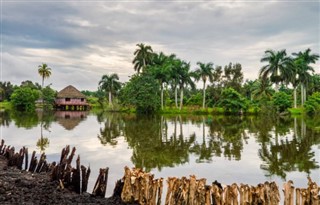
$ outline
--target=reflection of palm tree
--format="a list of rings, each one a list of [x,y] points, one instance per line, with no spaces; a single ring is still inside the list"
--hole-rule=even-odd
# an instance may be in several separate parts
[[[307,132],[306,128],[302,129],[302,133],[297,133],[296,123],[294,123],[294,129],[293,138],[290,142],[287,138],[285,139],[278,140],[278,136],[287,136],[290,132],[286,129],[289,125],[285,126],[281,126],[277,125],[275,131],[275,143],[271,142],[262,142],[262,146],[259,152],[259,157],[263,160],[264,164],[261,165],[261,169],[265,170],[268,173],[267,176],[277,175],[285,179],[287,172],[296,171],[310,173],[311,170],[320,168],[318,164],[317,166],[315,159],[314,161],[315,153],[311,149],[312,145],[318,143],[319,139],[318,137],[314,137],[306,134],[312,131]],[[281,124],[283,125],[287,122],[283,122]],[[304,127],[303,121],[301,127]]]
[[[98,139],[100,140],[101,144],[105,145],[109,144],[113,146],[117,145],[117,142],[116,137],[117,139],[120,135],[120,121],[116,119],[114,115],[110,115],[105,119],[104,128],[100,128],[100,134],[98,134]]]
[[[47,137],[43,137],[43,136],[37,141],[36,146],[41,150],[39,151],[44,152],[46,148],[48,148],[50,143],[49,139]]]
[[[37,141],[36,146],[41,150],[39,151],[44,152],[46,148],[48,148],[50,143],[49,139],[47,137],[43,137],[43,129],[44,125],[42,121],[40,125],[41,129],[41,138]]]

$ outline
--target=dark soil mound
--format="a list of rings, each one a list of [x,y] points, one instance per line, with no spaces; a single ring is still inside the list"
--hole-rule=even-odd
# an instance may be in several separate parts
[[[4,156],[0,156],[0,205],[8,204],[12,205],[16,204],[23,205],[23,204],[30,205],[36,205],[41,204],[45,205],[52,204],[61,204],[65,205],[72,204],[104,204],[109,205],[113,204],[117,205],[124,204],[119,197],[104,198],[98,197],[93,197],[87,193],[80,195],[76,193],[72,192],[67,189],[61,189],[57,181],[51,182],[50,178],[48,173],[31,173],[26,171],[22,171],[14,167],[7,166],[7,161]]]

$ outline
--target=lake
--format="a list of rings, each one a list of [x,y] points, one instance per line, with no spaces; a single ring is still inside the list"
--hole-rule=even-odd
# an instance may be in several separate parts
[[[320,118],[295,117],[251,116],[210,116],[184,115],[143,117],[132,114],[94,112],[65,112],[47,113],[37,112],[29,114],[14,112],[0,111],[1,137],[7,145],[11,145],[19,149],[23,146],[29,147],[29,152],[36,150],[38,155],[44,150],[49,162],[59,161],[61,150],[67,145],[77,148],[76,154],[80,155],[82,165],[91,167],[91,173],[88,190],[91,193],[100,168],[110,167],[107,191],[107,196],[112,195],[115,181],[123,177],[125,166],[134,167],[141,167],[145,170],[155,174],[155,178],[180,177],[193,174],[200,178],[207,178],[207,184],[215,180],[224,184],[245,183],[252,185],[267,181],[276,181],[281,189],[284,181],[293,180],[296,187],[307,187],[307,175],[319,184],[320,180]]]

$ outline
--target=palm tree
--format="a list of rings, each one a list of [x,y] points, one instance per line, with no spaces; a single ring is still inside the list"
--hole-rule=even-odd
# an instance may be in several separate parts
[[[275,91],[276,89],[277,93],[279,89],[279,83],[284,81],[288,79],[292,74],[291,69],[290,71],[291,65],[292,63],[291,58],[286,56],[286,50],[282,50],[276,52],[272,50],[267,50],[266,52],[265,50],[265,55],[261,60],[261,62],[267,62],[268,64],[263,66],[260,70],[259,76],[263,79],[269,78],[270,77],[271,82],[275,83],[276,85]]]
[[[259,100],[265,98],[269,100],[272,97],[273,93],[272,85],[269,79],[264,79],[258,78],[260,79],[256,80],[253,86],[252,91],[252,97]]]
[[[195,72],[197,76],[196,78],[197,82],[201,78],[203,82],[203,108],[205,108],[205,104],[206,86],[206,82],[208,78],[212,83],[213,79],[213,73],[214,69],[213,67],[213,63],[210,62],[206,64],[205,63],[197,62],[197,64],[199,67]]]
[[[121,85],[122,84],[118,81],[119,79],[119,78],[117,74],[114,73],[110,75],[103,75],[101,80],[99,82],[100,89],[106,91],[104,92],[108,93],[109,99],[109,105],[112,106],[112,94],[116,92],[116,91],[120,89]]]
[[[39,74],[42,78],[42,89],[44,85],[44,80],[45,78],[49,78],[51,75],[51,70],[50,66],[49,68],[47,64],[43,63],[42,64],[38,66],[38,72]]]
[[[292,55],[296,56],[295,61],[298,68],[297,70],[298,70],[299,81],[301,84],[301,104],[303,105],[306,99],[306,87],[311,78],[311,76],[309,72],[314,72],[314,69],[308,64],[314,64],[319,59],[319,55],[315,54],[311,54],[311,49],[309,48],[304,51],[305,52],[293,53]]]
[[[183,103],[183,92],[185,87],[189,85],[190,85],[192,89],[195,87],[194,83],[191,78],[192,76],[193,78],[194,74],[193,72],[190,72],[190,63],[185,63],[187,62],[182,61],[182,65],[180,70],[178,71],[179,79],[180,98],[180,110],[182,109]]]
[[[294,108],[298,107],[297,106],[297,86],[298,86],[300,82],[299,79],[299,75],[301,67],[300,62],[301,64],[301,61],[296,59],[293,62],[292,71],[293,69],[293,74],[289,80],[290,84],[291,83],[293,87],[294,104]]]
[[[153,60],[153,64],[150,69],[155,78],[159,81],[161,93],[161,109],[163,109],[164,105],[164,96],[163,98],[164,84],[167,83],[168,83],[172,65],[169,58],[164,53],[160,52],[160,54],[155,54],[155,56]]]
[[[145,71],[147,65],[151,63],[153,55],[153,51],[151,47],[151,46],[141,43],[136,45],[137,47],[138,45],[138,49],[136,49],[134,53],[135,57],[132,63],[134,64],[134,70],[137,71],[138,74],[142,68],[142,72]]]
[[[172,66],[170,74],[171,87],[174,89],[175,99],[175,105],[177,109],[178,107],[178,93],[179,75],[179,71],[182,69],[183,65],[183,61],[177,58],[176,57],[173,53],[170,57],[169,56]]]

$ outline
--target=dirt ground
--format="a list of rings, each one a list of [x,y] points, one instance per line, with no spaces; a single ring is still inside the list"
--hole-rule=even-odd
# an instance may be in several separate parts
[[[99,204],[112,205],[110,204],[118,205],[122,205],[126,204],[121,201],[120,197],[115,197],[105,198],[93,197],[88,193],[83,194],[79,195],[79,194],[72,192],[67,189],[62,189],[58,187],[58,182],[51,182],[49,179],[49,173],[32,173],[20,170],[14,167],[8,167],[6,158],[4,156],[0,156],[0,204],[3,205],[43,205],[53,204],[62,205],[75,204],[82,205]]]

